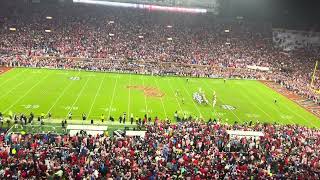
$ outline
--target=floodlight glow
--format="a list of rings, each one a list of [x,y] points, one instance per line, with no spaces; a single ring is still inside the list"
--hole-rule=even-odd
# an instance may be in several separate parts
[[[223,31],[226,33],[229,33],[230,31],[231,30],[227,29]]]
[[[49,20],[53,19],[51,16],[48,16],[45,18]]]
[[[137,36],[141,39],[144,37],[140,35],[141,36]]]
[[[110,34],[109,32],[109,36],[112,37],[115,35],[111,33]]]
[[[81,3],[92,4],[109,6],[124,7],[131,8],[135,8],[152,10],[156,10],[169,11],[175,12],[194,13],[207,13],[207,9],[193,8],[174,7],[164,6],[153,5],[143,4],[128,3],[114,2],[107,1],[89,0],[73,0],[74,3]]]
[[[167,28],[172,28],[172,26],[170,25],[168,25]]]
[[[16,31],[16,28],[10,27],[12,28],[9,28],[10,31]]]
[[[114,24],[114,21],[109,21],[109,24]]]
[[[52,30],[46,29],[45,32],[50,33],[51,31]]]
[[[172,38],[167,38],[168,41],[172,41]]]

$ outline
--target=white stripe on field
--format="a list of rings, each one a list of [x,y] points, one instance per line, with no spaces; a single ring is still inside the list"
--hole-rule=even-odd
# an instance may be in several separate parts
[[[6,110],[3,111],[6,112],[15,105],[19,102],[31,92],[31,90],[33,90],[39,83],[40,85],[40,81],[41,82],[48,77],[51,73],[48,73],[48,74],[35,84],[27,91],[24,95],[17,99],[17,101],[15,101],[12,105],[11,103],[11,107],[10,105]]]
[[[144,90],[143,92],[145,103],[145,114],[149,115],[148,114],[148,108],[147,104],[146,95],[144,94]],[[141,76],[143,83],[143,87],[145,87],[144,76],[144,75]]]
[[[91,77],[89,77],[86,82],[83,86],[79,93],[78,94],[78,95],[75,101],[70,108],[67,114],[66,113],[66,118],[67,118],[69,113],[73,110],[74,105],[75,105],[82,94]]]
[[[102,81],[101,81],[95,96],[92,104],[88,113],[88,119],[90,115],[93,107],[96,101],[97,97],[100,92],[101,88],[106,76],[106,73],[105,73],[103,78]]]
[[[183,111],[181,107],[180,103],[176,95],[175,94],[175,93],[171,85],[171,83],[167,78],[168,83],[170,88],[173,93],[173,95],[174,95],[179,107],[181,112]]]
[[[165,114],[165,118],[169,117],[168,116],[166,110],[164,106],[163,99],[163,97],[160,97],[161,103]],[[158,77],[154,77],[154,80],[157,86],[159,91],[160,91],[159,84],[156,78]]]
[[[131,88],[129,87],[129,89],[128,87],[129,91],[128,104],[128,114],[127,112],[129,118],[130,116],[130,106],[131,92]],[[129,76],[129,85],[130,87],[131,85],[131,73]]]
[[[108,117],[106,118],[109,118],[111,113],[111,108],[113,104],[114,97],[116,88],[118,82],[119,74],[118,74],[116,78],[115,86],[114,87],[112,97],[109,108]]]
[[[0,87],[4,84],[10,80],[14,79],[19,75],[26,71],[26,69],[24,69],[24,70],[18,73],[10,78],[7,79],[0,84]]]
[[[62,97],[65,93],[68,88],[69,90],[69,87],[74,83],[72,82],[76,82],[71,80],[70,81],[70,82],[64,89],[62,93],[60,93],[60,94],[54,103],[49,109],[46,114],[47,116],[49,113],[54,107]],[[80,70],[77,75],[75,76],[78,76],[80,72]]]
[[[194,106],[198,112],[200,117],[201,115],[202,117],[202,114],[198,107],[195,103],[193,99],[192,100],[192,101],[194,105]],[[192,94],[190,94],[190,93],[186,87],[184,86],[186,85],[182,85],[183,89],[184,87],[185,93],[186,91],[190,98],[191,96],[192,98]]]
[[[207,83],[205,78],[204,80],[203,80],[205,85],[210,89],[210,91],[214,92],[208,84]],[[240,122],[244,122],[232,111],[231,112]],[[224,104],[225,104],[223,100],[221,99],[223,98],[219,98],[220,101]],[[218,101],[218,98],[217,99]]]

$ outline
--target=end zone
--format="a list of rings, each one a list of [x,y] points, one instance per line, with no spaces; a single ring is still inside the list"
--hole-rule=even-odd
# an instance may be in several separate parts
[[[11,70],[13,68],[9,67],[0,67],[0,75],[1,75]]]

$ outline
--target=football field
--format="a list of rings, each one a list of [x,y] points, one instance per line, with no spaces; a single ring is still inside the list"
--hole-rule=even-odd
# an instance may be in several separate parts
[[[194,78],[190,78],[188,82],[185,77],[164,77],[143,75],[77,71],[38,69],[16,68],[0,75],[0,111],[7,116],[9,112],[29,114],[32,112],[37,116],[51,112],[54,119],[65,119],[70,111],[73,115],[73,119],[81,120],[81,116],[84,112],[89,119],[99,120],[102,113],[107,117],[112,116],[116,119],[125,112],[128,116],[132,113],[135,116],[143,117],[146,113],[153,118],[156,116],[163,119],[166,117],[173,119],[175,110],[181,117],[184,114],[200,117],[209,118],[221,118],[223,122],[227,122],[231,123],[235,121],[242,122],[251,120],[255,121],[285,124],[299,124],[311,127],[320,127],[320,120],[315,116],[285,97],[270,89],[258,81],[252,80],[227,80],[225,84],[223,79]],[[193,93],[200,91],[204,93],[209,102],[208,105],[200,104],[193,99]],[[216,92],[217,101],[214,109],[212,106],[213,92]],[[273,103],[276,98],[277,103]]]

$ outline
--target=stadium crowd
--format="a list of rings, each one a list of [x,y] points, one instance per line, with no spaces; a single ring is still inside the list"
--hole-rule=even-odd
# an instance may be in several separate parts
[[[117,138],[104,135],[93,136],[80,134],[76,136],[47,134],[41,135],[22,134],[0,135],[0,179],[7,179],[88,179],[248,179],[320,179],[320,130],[312,129],[291,125],[286,126],[273,124],[241,124],[227,125],[214,121],[210,121],[206,124],[198,122],[183,122],[176,124],[170,124],[159,122],[147,125],[147,130],[145,138],[135,137],[129,137]],[[227,130],[261,131],[265,135],[259,138],[245,137],[231,137],[227,134]]]
[[[319,48],[297,50],[287,53],[273,47],[271,26],[266,23],[251,22],[244,20],[235,20],[215,18],[209,15],[187,14],[150,12],[145,10],[137,10],[117,8],[96,7],[91,5],[53,6],[30,5],[25,7],[1,7],[3,15],[0,31],[0,64],[8,66],[44,67],[55,68],[134,72],[139,73],[184,75],[232,78],[234,77],[264,79],[277,81],[289,89],[318,103],[319,95],[310,89],[310,80],[316,58],[319,57]],[[249,70],[248,65],[253,66],[268,67],[270,71]],[[315,89],[319,89],[319,82],[317,77],[314,84]]]

